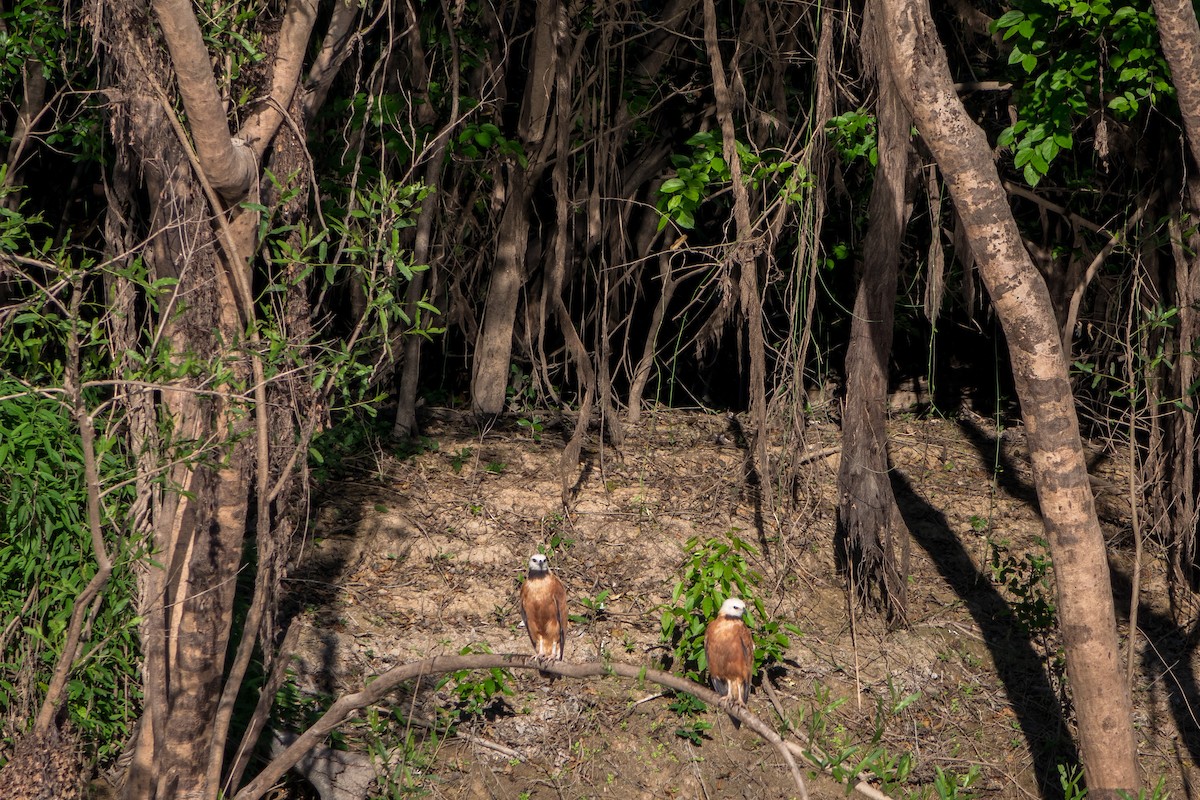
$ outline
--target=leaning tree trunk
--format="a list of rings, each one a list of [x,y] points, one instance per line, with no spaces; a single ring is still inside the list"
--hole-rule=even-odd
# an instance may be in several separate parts
[[[880,0],[878,8],[888,36],[888,60],[895,84],[945,177],[981,276],[1006,335],[1032,461],[1034,479],[1055,568],[1058,605],[1068,676],[1077,717],[1080,750],[1090,797],[1114,800],[1122,790],[1136,794],[1140,784],[1129,693],[1120,668],[1113,599],[1104,543],[1090,488],[1064,353],[1046,285],[1023,247],[983,131],[969,118],[954,89],[945,52],[938,37],[927,0]]]
[[[868,228],[864,243],[863,269],[853,313],[850,343],[846,358],[846,396],[842,428],[842,454],[838,478],[837,557],[847,573],[850,590],[862,601],[883,609],[893,624],[902,624],[906,615],[906,569],[897,564],[896,542],[907,533],[892,490],[887,453],[886,405],[900,244],[911,208],[909,169],[911,119],[881,63],[885,57],[878,15],[869,16],[863,48],[874,63],[880,89],[878,108],[878,163],[868,209]]]

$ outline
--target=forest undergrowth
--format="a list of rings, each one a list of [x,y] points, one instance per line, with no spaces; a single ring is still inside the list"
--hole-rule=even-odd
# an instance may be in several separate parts
[[[431,408],[416,448],[400,449],[367,438],[328,454],[326,487],[314,501],[313,542],[286,588],[302,630],[278,725],[285,728],[389,667],[439,654],[530,652],[515,601],[528,554],[541,550],[568,587],[570,620],[567,661],[607,660],[667,669],[699,679],[694,637],[714,599],[732,592],[748,598],[760,665],[749,709],[805,749],[812,796],[840,797],[861,779],[892,798],[1079,797],[1081,792],[1055,612],[1053,574],[1019,427],[1000,431],[967,411],[957,418],[903,414],[889,422],[892,477],[909,530],[910,606],[908,625],[892,631],[862,608],[850,609],[833,558],[836,453],[811,459],[789,510],[763,516],[743,478],[747,453],[730,416],[658,410],[617,449],[595,443],[584,451],[582,478],[569,511],[561,505],[557,464],[567,426],[554,419],[508,419],[483,432],[465,413]],[[795,791],[787,771],[772,747],[689,696],[630,681],[538,678],[533,672],[496,670],[424,682],[374,709],[340,735],[338,746],[370,754],[379,797],[784,797]],[[1134,683],[1140,755],[1151,782],[1176,790],[1194,777],[1196,699],[1180,692],[1195,656],[1154,599],[1166,596],[1160,556],[1149,551],[1142,566],[1143,598]],[[1127,613],[1132,553],[1121,465],[1096,451],[1090,461],[1122,616]],[[838,443],[836,426],[814,422],[808,430],[808,450],[816,454]]]

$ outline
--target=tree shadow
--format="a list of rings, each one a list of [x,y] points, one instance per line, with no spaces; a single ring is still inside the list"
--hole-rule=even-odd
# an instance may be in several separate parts
[[[1157,612],[1145,602],[1140,602],[1138,609],[1138,629],[1147,644],[1140,657],[1141,680],[1147,688],[1149,697],[1143,708],[1148,718],[1146,724],[1150,730],[1161,731],[1165,727],[1157,715],[1160,708],[1166,706],[1174,723],[1180,742],[1193,764],[1200,763],[1200,690],[1194,663],[1198,641],[1195,626],[1189,629],[1178,624],[1169,613]],[[1127,623],[1132,587],[1131,576],[1110,555],[1109,564],[1118,617]],[[1176,756],[1185,779],[1184,783],[1188,798],[1194,796],[1186,779],[1187,774],[1181,753],[1177,749]]]
[[[914,491],[908,479],[894,468],[891,472],[892,486],[901,514],[914,542],[925,551],[946,583],[961,599],[981,631],[1006,695],[1034,760],[1034,772],[1043,797],[1060,800],[1063,796],[1057,769],[1059,763],[1078,763],[1078,755],[1067,729],[1059,699],[1049,679],[1044,661],[1015,621],[1010,605],[975,565],[961,542],[951,529],[944,514],[931,506]]]
[[[1164,705],[1169,709],[1183,749],[1193,764],[1200,762],[1200,685],[1193,660],[1200,641],[1200,629],[1197,625],[1181,626],[1167,613],[1158,612],[1145,602],[1139,602],[1139,631],[1148,643],[1140,658],[1142,679],[1149,688],[1149,698],[1144,707],[1149,719],[1147,725],[1152,730],[1162,730],[1155,712]],[[1002,447],[998,448],[995,438],[965,420],[959,420],[959,428],[983,456],[996,455],[999,470],[998,481],[1009,495],[1029,502],[1035,511],[1039,510],[1035,487],[1019,476],[1027,473]],[[1118,619],[1128,624],[1129,607],[1132,591],[1131,577],[1123,566],[1114,559],[1110,550],[1108,558],[1111,585]],[[1177,748],[1176,757],[1184,777],[1184,788],[1189,800],[1196,796],[1187,780],[1183,754]],[[1089,475],[1107,456],[1100,454],[1088,460]],[[1072,746],[1070,763],[1077,763],[1077,753]],[[1101,510],[1101,499],[1097,497],[1097,511]]]

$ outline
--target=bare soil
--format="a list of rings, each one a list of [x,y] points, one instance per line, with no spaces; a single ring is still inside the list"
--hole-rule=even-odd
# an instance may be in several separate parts
[[[566,658],[657,665],[668,651],[660,640],[660,618],[686,557],[685,541],[735,535],[751,543],[768,615],[801,628],[766,687],[757,680],[749,709],[803,744],[847,756],[847,768],[877,747],[912,766],[890,795],[935,798],[937,772],[976,778],[959,797],[1061,797],[1058,765],[1074,763],[1073,734],[1058,642],[1051,625],[1028,633],[1019,619],[1054,597],[1032,567],[1047,556],[1020,427],[997,434],[987,420],[897,417],[890,428],[895,487],[911,532],[909,626],[892,631],[863,609],[850,610],[832,557],[838,434],[833,425],[812,424],[807,434],[808,459],[788,510],[764,508],[744,478],[747,454],[736,426],[727,416],[671,411],[649,414],[618,448],[592,441],[569,512],[562,505],[558,466],[565,433],[553,424],[538,432],[510,420],[483,432],[466,416],[438,410],[424,421],[427,449],[405,458],[388,451],[361,454],[353,477],[336,481],[317,500],[313,540],[288,588],[304,609],[295,684],[314,697],[354,690],[370,676],[400,663],[484,646],[495,652],[531,652],[514,599],[529,554],[544,547],[568,591],[576,621],[569,633]],[[426,725],[456,705],[455,683],[394,696],[390,723],[357,724],[346,734],[349,748],[390,747],[395,782],[410,793],[438,798],[767,798],[795,796],[792,782],[775,749],[713,708],[695,720],[680,716],[657,687],[616,679],[551,681],[524,670],[511,675],[511,691],[459,725],[458,736],[431,736]],[[1200,740],[1191,710],[1196,708],[1195,645],[1170,619],[1160,558],[1146,547],[1134,681],[1141,762],[1151,782],[1162,775],[1176,792],[1192,785]],[[1091,470],[1110,549],[1124,638],[1133,556],[1127,477],[1118,460],[1095,454]],[[812,769],[808,790],[814,798],[845,797],[847,787]],[[695,742],[676,733],[697,719],[713,725]],[[602,615],[587,606],[607,590]]]

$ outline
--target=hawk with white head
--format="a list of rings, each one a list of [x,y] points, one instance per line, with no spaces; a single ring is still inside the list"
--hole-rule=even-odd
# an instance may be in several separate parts
[[[544,662],[563,659],[567,622],[567,601],[565,588],[559,578],[549,571],[547,556],[536,552],[529,558],[527,578],[520,589],[520,602],[521,614],[538,660]]]
[[[705,632],[705,650],[710,680],[717,693],[730,705],[745,707],[748,700],[753,672],[754,654],[754,645],[750,630],[742,619],[746,608],[744,600],[731,598],[724,601],[716,618],[707,625]],[[735,728],[740,727],[739,719],[730,715]]]

